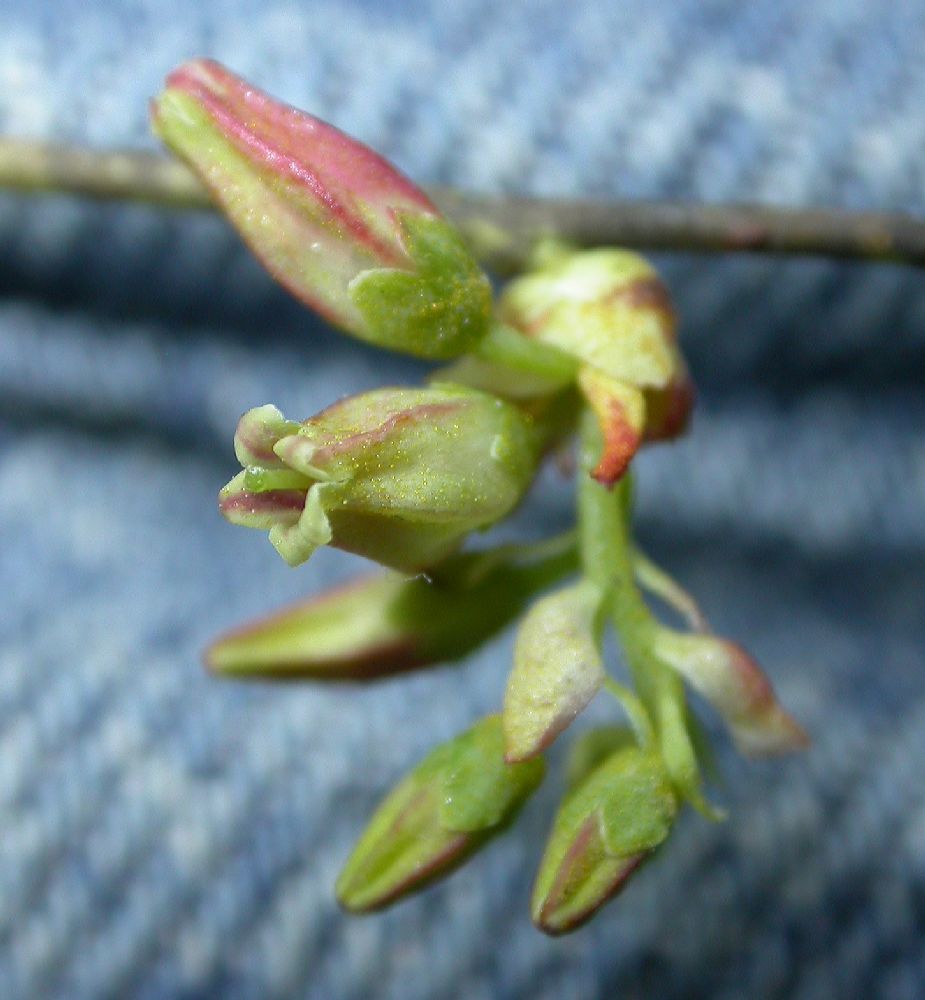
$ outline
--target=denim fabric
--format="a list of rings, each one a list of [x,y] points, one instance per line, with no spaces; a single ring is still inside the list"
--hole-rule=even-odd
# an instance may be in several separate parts
[[[325,550],[297,572],[285,568],[261,535],[229,527],[215,513],[215,491],[235,470],[230,438],[242,410],[270,399],[298,418],[349,392],[421,377],[423,367],[337,337],[273,286],[217,218],[55,199],[0,198],[0,997],[7,998],[514,998],[681,997],[915,1000],[925,991],[925,392],[925,283],[903,267],[661,255],[683,319],[683,343],[701,393],[691,436],[639,460],[639,532],[651,551],[698,595],[718,630],[741,638],[766,666],[785,702],[813,733],[813,749],[796,760],[742,763],[718,734],[726,824],[687,816],[660,857],[584,932],[551,942],[530,927],[529,886],[561,784],[561,751],[553,753],[550,777],[511,833],[446,883],[375,918],[345,919],[333,903],[332,880],[379,794],[429,747],[498,705],[512,648],[509,634],[465,663],[363,689],[221,683],[204,675],[199,651],[217,631],[358,571],[357,561]],[[376,145],[417,179],[491,190],[828,204],[925,212],[925,5],[855,0],[643,3],[344,2],[6,1],[0,9],[0,132],[149,148],[145,101],[176,62],[205,53]],[[568,523],[571,487],[549,470],[508,534]]]

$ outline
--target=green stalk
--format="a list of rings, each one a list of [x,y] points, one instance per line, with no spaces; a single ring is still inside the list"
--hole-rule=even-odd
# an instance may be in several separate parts
[[[581,418],[581,451],[578,475],[578,526],[579,552],[584,573],[604,593],[604,607],[617,632],[635,689],[648,716],[667,770],[678,793],[707,816],[715,817],[716,813],[703,797],[698,763],[688,720],[688,711],[683,684],[679,676],[653,653],[653,634],[658,624],[636,584],[630,528],[632,484],[628,474],[609,491],[590,476],[601,450],[600,432],[594,414],[586,409]]]

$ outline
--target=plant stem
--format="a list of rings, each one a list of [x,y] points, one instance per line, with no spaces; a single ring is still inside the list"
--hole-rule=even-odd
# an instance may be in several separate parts
[[[74,194],[102,200],[122,200],[137,201],[174,209],[214,209],[210,196],[195,175],[179,161],[160,155],[138,151],[100,150],[72,145],[63,145],[0,137],[0,187],[35,194]]]
[[[752,205],[678,203],[663,201],[602,201],[472,194],[445,187],[428,191],[439,207],[460,226],[483,263],[503,273],[522,269],[540,238],[553,237],[582,246],[616,245],[643,249],[700,252],[752,252],[818,255],[853,259],[884,260],[925,267],[925,220],[897,213],[851,212],[835,209],[802,209]],[[133,200],[175,209],[211,209],[211,199],[196,177],[181,163],[156,154],[137,151],[112,151],[0,137],[0,187],[34,193],[69,193],[100,199]]]
[[[600,434],[595,416],[587,409],[581,417],[581,452],[578,473],[578,516],[579,550],[585,575],[605,593],[605,605],[616,628],[636,690],[654,722],[658,713],[658,691],[657,676],[662,664],[654,663],[649,648],[654,620],[636,585],[625,508],[629,501],[630,482],[627,475],[610,491],[589,475],[598,460],[601,444]]]
[[[593,479],[590,473],[597,463],[601,447],[601,437],[596,418],[588,408],[581,417],[581,450],[578,474],[578,539],[583,571],[604,593],[605,606],[615,627],[636,692],[652,725],[666,769],[678,793],[706,816],[718,815],[703,797],[699,767],[692,739],[683,684],[675,672],[655,655],[652,646],[653,633],[658,624],[636,584],[630,528],[631,512],[631,482],[628,474],[610,491]],[[619,696],[619,689],[611,686],[613,693]]]

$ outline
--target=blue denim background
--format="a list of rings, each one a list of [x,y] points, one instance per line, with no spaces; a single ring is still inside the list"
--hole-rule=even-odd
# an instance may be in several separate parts
[[[530,881],[558,792],[562,757],[513,832],[447,883],[374,919],[346,920],[333,904],[332,880],[377,796],[427,748],[499,704],[510,653],[509,635],[466,663],[366,689],[221,684],[203,675],[199,650],[218,630],[357,571],[356,561],[325,551],[298,572],[286,569],[259,534],[232,529],[215,514],[215,491],[235,469],[230,438],[241,411],[269,399],[304,417],[343,393],[420,376],[421,368],[335,336],[273,287],[217,218],[69,201],[0,198],[0,946],[0,994],[5,998],[581,998],[920,998],[925,988],[925,598],[925,288],[921,274],[897,267],[668,255],[659,258],[678,303],[701,402],[692,435],[639,461],[641,536],[692,590],[720,630],[743,639],[766,665],[783,699],[813,732],[814,748],[801,759],[748,765],[721,751],[730,821],[715,826],[688,815],[665,851],[591,927],[568,939],[548,941],[527,920]],[[506,191],[753,200],[925,211],[925,5],[855,0],[648,3],[314,2],[237,0],[227,3],[6,0],[0,12],[0,132],[150,148],[145,103],[172,65],[205,53],[374,144],[419,180]],[[511,532],[566,523],[571,489],[550,472]]]

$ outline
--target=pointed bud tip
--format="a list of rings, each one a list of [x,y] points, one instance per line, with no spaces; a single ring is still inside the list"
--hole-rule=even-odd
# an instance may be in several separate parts
[[[441,878],[449,874],[465,861],[474,848],[473,838],[466,833],[447,834],[442,845],[411,867],[406,866],[399,877],[390,878],[360,869],[356,870],[345,868],[335,883],[335,898],[342,909],[349,914],[358,915],[373,913],[387,908],[410,894],[423,890]]]
[[[781,756],[807,750],[813,743],[806,729],[777,704],[766,712],[759,725],[730,727],[736,747],[745,756],[756,758]]]
[[[351,854],[337,883],[337,894],[343,906],[355,913],[384,907],[452,872],[483,846],[506,829],[542,779],[544,771],[542,760],[509,766],[503,762],[500,716],[487,716],[465,732],[434,749],[380,804]]]
[[[593,899],[587,900],[576,906],[573,900],[564,897],[551,895],[544,900],[535,902],[531,915],[534,925],[542,932],[553,937],[561,936],[574,932],[589,922],[603,906],[621,893],[634,873],[642,866],[651,852],[641,852],[614,862],[606,879],[599,887],[599,894]]]

